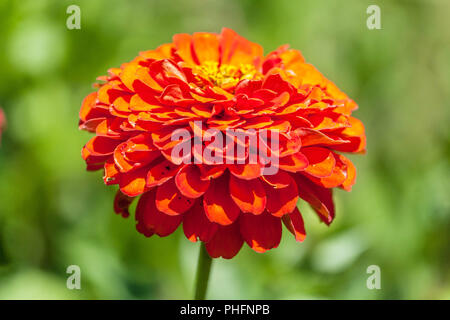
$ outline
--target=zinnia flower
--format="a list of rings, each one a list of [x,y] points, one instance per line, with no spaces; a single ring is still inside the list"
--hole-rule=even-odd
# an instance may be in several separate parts
[[[119,188],[114,203],[114,211],[128,217],[128,208],[134,198],[140,196],[136,211],[137,230],[146,236],[168,236],[181,225],[188,240],[204,242],[210,257],[233,258],[245,242],[258,253],[277,247],[281,239],[283,223],[299,242],[306,237],[302,216],[297,206],[299,197],[309,203],[322,221],[328,225],[334,220],[335,212],[332,196],[333,188],[351,189],[356,177],[355,167],[342,153],[361,153],[365,151],[364,125],[350,114],[358,105],[310,64],[306,63],[300,52],[284,45],[264,57],[262,47],[245,39],[229,29],[223,29],[220,34],[209,33],[175,34],[172,43],[164,44],[154,50],[141,52],[133,61],[108,71],[109,75],[98,78],[97,91],[90,94],[84,99],[80,113],[80,128],[96,134],[82,149],[82,155],[87,164],[87,170],[104,169],[104,182],[108,185],[117,184]],[[176,131],[182,129],[192,133],[192,139],[204,137],[208,129],[215,129],[225,134],[228,128],[243,130],[277,130],[279,134],[278,171],[274,174],[264,174],[264,164],[241,162],[214,164],[203,161],[181,162],[174,158],[173,151],[180,142],[170,139]],[[202,152],[195,152],[191,159],[202,160]],[[206,149],[211,141],[203,141],[201,148]],[[248,158],[250,145],[245,144],[246,152],[244,158]]]

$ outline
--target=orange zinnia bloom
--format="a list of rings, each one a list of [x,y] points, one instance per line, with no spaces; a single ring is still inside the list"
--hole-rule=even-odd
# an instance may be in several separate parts
[[[88,170],[104,169],[104,181],[106,185],[119,184],[114,204],[115,211],[125,216],[134,197],[140,196],[136,211],[137,230],[146,236],[168,236],[182,224],[185,235],[191,241],[204,241],[210,257],[233,258],[245,242],[255,251],[262,252],[278,246],[282,231],[282,221],[298,242],[306,236],[302,217],[297,207],[299,197],[309,203],[323,222],[330,225],[335,215],[331,189],[338,187],[349,191],[355,181],[356,171],[351,161],[339,152],[360,153],[365,151],[364,125],[350,114],[358,106],[314,67],[306,63],[300,52],[283,46],[263,57],[262,47],[243,38],[230,29],[223,29],[220,34],[209,33],[175,34],[172,43],[162,45],[155,50],[141,52],[138,57],[118,68],[109,69],[109,76],[99,77],[98,90],[85,97],[80,112],[80,128],[97,134],[81,150]],[[173,159],[172,152],[177,143],[169,137],[178,129],[184,129],[196,135],[196,123],[201,122],[200,136],[212,128],[223,132],[228,128],[248,130],[254,128],[280,131],[278,171],[272,175],[261,174],[261,164],[240,163],[224,164],[180,163]]]

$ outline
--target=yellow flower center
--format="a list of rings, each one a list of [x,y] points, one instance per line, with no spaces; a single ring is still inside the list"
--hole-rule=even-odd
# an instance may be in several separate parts
[[[261,78],[261,76],[254,66],[250,64],[241,64],[238,66],[233,65],[225,64],[219,66],[218,62],[212,61],[207,61],[200,65],[194,67],[193,72],[198,75],[210,81],[214,84],[224,89],[231,88],[237,85],[241,80],[246,79],[252,80]]]

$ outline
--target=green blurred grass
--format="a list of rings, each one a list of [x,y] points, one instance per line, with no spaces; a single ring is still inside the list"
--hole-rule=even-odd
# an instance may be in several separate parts
[[[231,261],[219,260],[214,262],[209,298],[284,299],[301,298],[360,299],[450,299],[450,136],[449,132],[450,70],[450,3],[446,1],[369,1],[365,0],[267,1],[246,0],[136,1],[5,1],[0,2],[0,106],[4,108],[8,121],[0,152],[0,299],[20,298],[95,299],[158,299],[191,297],[198,246],[187,241],[179,230],[172,237],[147,239],[135,231],[133,218],[125,220],[112,213],[113,188],[104,187],[100,173],[87,173],[79,151],[90,135],[77,130],[78,112],[82,98],[92,90],[91,84],[109,68],[130,60],[139,52],[169,41],[177,32],[218,31],[225,26],[262,45],[268,53],[284,42],[302,51],[305,57],[361,105],[355,115],[365,123],[368,137],[368,154],[352,157],[358,168],[357,183],[351,193],[336,192],[337,218],[330,228],[322,224],[307,207],[302,205],[308,234],[304,243],[298,245],[290,236],[284,237],[279,248],[263,255],[254,253],[246,247]],[[82,271],[82,290],[66,290],[66,266],[78,264]],[[66,7],[71,4],[80,5],[82,15],[81,30],[66,30]],[[366,25],[366,7],[377,3],[381,8],[382,30],[367,30]],[[366,268],[373,264],[381,266],[382,290],[366,289]]]

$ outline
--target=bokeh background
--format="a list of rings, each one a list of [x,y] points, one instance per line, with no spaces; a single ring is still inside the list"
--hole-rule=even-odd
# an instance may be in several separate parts
[[[330,228],[321,223],[308,207],[302,204],[308,236],[300,245],[287,233],[278,249],[264,254],[255,253],[245,246],[235,259],[214,261],[208,298],[218,299],[450,299],[450,115],[450,1],[315,0],[307,1],[281,0],[177,0],[173,1],[51,0],[1,0],[0,5],[0,103],[9,121],[0,146],[0,299],[34,298],[47,299],[190,299],[192,295],[198,245],[187,241],[180,229],[172,237],[148,239],[136,232],[133,217],[125,219],[113,213],[112,204],[115,188],[102,185],[101,172],[87,173],[79,151],[91,135],[77,129],[78,113],[83,97],[92,91],[92,83],[109,68],[130,60],[140,52],[170,41],[174,33],[202,31],[218,32],[225,26],[264,46],[266,53],[285,43],[302,51],[305,57],[361,106],[355,115],[365,123],[368,140],[367,155],[350,157],[358,167],[357,183],[351,193],[336,191],[337,218]],[[66,29],[67,7],[72,3],[81,7],[81,30]],[[381,7],[381,30],[368,30],[366,9],[372,3]],[[68,290],[66,268],[73,263],[81,268],[81,290]],[[367,268],[377,264],[381,270],[381,290],[370,290],[366,288]]]

